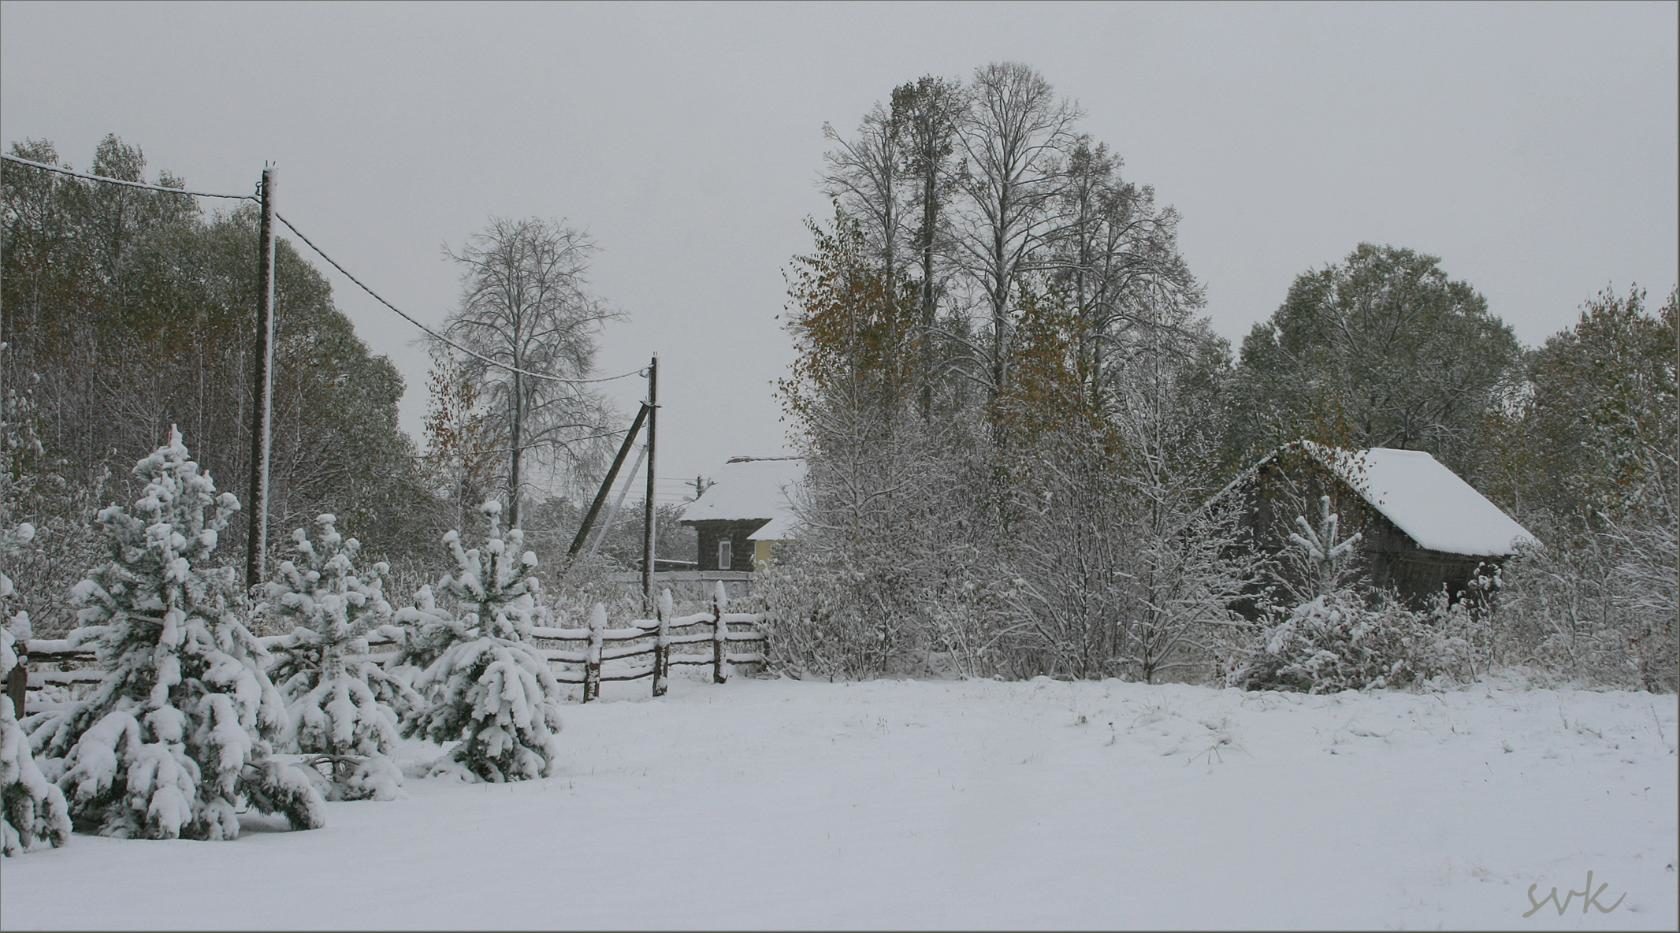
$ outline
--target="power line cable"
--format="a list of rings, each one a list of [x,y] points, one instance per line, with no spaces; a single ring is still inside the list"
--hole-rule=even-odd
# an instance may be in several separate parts
[[[204,192],[180,188],[175,188],[84,173],[63,167],[34,161],[8,154],[0,153],[0,159],[29,167],[92,181],[152,191],[201,197],[237,200],[258,200],[257,196],[250,194],[233,194]]]
[[[381,304],[438,341],[492,366],[517,374],[537,379],[575,385],[604,383],[634,376],[646,376],[646,367],[612,376],[588,378],[567,378],[521,369],[486,357],[443,336],[401,310],[381,296],[315,244],[284,216],[276,212],[275,217],[313,251]],[[207,192],[130,181],[81,172],[0,152],[0,159],[32,168],[97,182],[164,193],[222,199],[258,201],[257,196]]]
[[[305,244],[323,259],[381,304],[435,339],[489,365],[514,373],[538,379],[568,384],[591,384],[608,382],[633,376],[643,376],[647,372],[645,367],[612,376],[591,378],[566,378],[520,369],[482,355],[445,337],[401,310],[381,296],[315,244],[284,216],[276,212],[274,216]]]

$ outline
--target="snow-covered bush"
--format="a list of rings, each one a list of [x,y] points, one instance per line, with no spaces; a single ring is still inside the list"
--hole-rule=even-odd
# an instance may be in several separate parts
[[[42,845],[58,847],[68,840],[70,825],[66,802],[60,790],[45,779],[35,762],[28,739],[21,726],[6,688],[18,663],[17,647],[11,627],[17,627],[20,637],[29,637],[28,613],[10,608],[16,593],[12,580],[0,569],[0,855],[12,856]],[[9,557],[16,546],[29,543],[35,530],[26,522],[13,529],[0,528],[0,557]]]
[[[841,677],[854,676],[871,668],[868,650],[880,643],[877,634],[851,605],[855,582],[794,543],[784,544],[776,561],[757,572],[754,586],[766,604],[763,620],[770,666],[795,676]]]
[[[265,584],[258,613],[285,630],[270,674],[287,704],[297,750],[311,757],[311,764],[330,766],[324,794],[330,799],[388,799],[397,795],[402,775],[388,757],[397,740],[398,710],[409,708],[413,694],[408,686],[368,658],[368,633],[391,627],[393,612],[383,593],[387,565],[381,562],[358,571],[359,541],[339,534],[333,514],[318,517],[315,541],[300,527],[292,535],[296,557],[280,562],[275,579]]]
[[[231,494],[217,494],[212,479],[191,460],[179,432],[171,428],[168,443],[138,463],[133,473],[145,488],[131,509],[109,506],[97,516],[110,557],[71,593],[82,625],[74,640],[94,647],[104,678],[87,699],[44,718],[30,736],[46,773],[60,784],[77,824],[105,835],[168,838],[228,839],[238,836],[241,811],[284,814],[295,829],[322,826],[324,804],[304,773],[273,756],[273,743],[285,739],[289,722],[282,699],[261,667],[265,654],[241,616],[245,597],[233,570],[212,563],[220,535],[238,504]]]
[[[1504,640],[1499,654],[1506,663],[1535,667],[1573,681],[1671,693],[1680,687],[1680,575],[1674,572],[1680,556],[1676,502],[1680,497],[1665,483],[1648,486],[1637,508],[1615,514],[1603,513],[1573,524],[1560,521],[1538,526],[1537,534],[1546,546],[1525,548],[1505,566],[1499,618]]]
[[[1377,608],[1368,607],[1362,595],[1345,590],[1314,598],[1293,608],[1285,619],[1267,628],[1262,642],[1229,677],[1230,684],[1252,690],[1286,690],[1315,693],[1405,686],[1447,673],[1454,656],[1427,622],[1395,600],[1383,599]]]
[[[1431,623],[1433,614],[1413,612],[1392,594],[1366,594],[1351,570],[1359,534],[1340,539],[1338,516],[1331,511],[1328,495],[1320,498],[1317,525],[1298,515],[1284,562],[1291,570],[1286,586],[1299,600],[1285,615],[1260,628],[1257,639],[1227,673],[1227,683],[1251,690],[1289,690],[1313,693],[1405,686],[1462,668],[1470,651],[1462,636]],[[1442,603],[1440,621],[1445,621],[1447,603]]]
[[[448,603],[440,606],[428,588],[417,594],[417,605],[399,612],[398,621],[414,629],[400,660],[425,666],[412,685],[425,700],[403,720],[406,732],[440,742],[461,740],[433,770],[466,778],[496,782],[546,777],[558,761],[560,687],[541,655],[527,642],[535,609],[531,574],[537,562],[533,553],[522,550],[523,533],[515,528],[502,537],[499,503],[491,500],[482,507],[489,528],[483,546],[463,550],[458,532],[450,531],[443,540],[457,568],[438,583]]]
[[[583,626],[595,605],[602,604],[615,616],[634,616],[642,612],[640,593],[625,586],[618,577],[627,568],[604,555],[584,553],[560,562],[559,570],[547,575],[546,598],[539,599],[539,611],[548,618],[538,624],[566,627]]]
[[[754,589],[764,607],[762,627],[767,636],[769,666],[796,677],[813,676],[833,680],[905,672],[917,659],[925,658],[925,613],[929,599],[914,599],[908,592],[910,581],[908,572],[893,572],[884,559],[850,564],[841,554],[801,541],[780,545],[776,561],[755,573]]]
[[[1502,648],[1502,619],[1495,613],[1503,581],[1501,569],[1496,565],[1483,564],[1478,566],[1465,591],[1450,595],[1445,586],[1429,600],[1417,616],[1426,626],[1426,644],[1432,666],[1459,680],[1468,680],[1488,673],[1499,664]]]

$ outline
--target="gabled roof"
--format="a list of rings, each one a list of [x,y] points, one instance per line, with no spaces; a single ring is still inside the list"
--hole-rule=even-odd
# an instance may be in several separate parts
[[[754,532],[753,540],[780,540],[788,536],[798,521],[792,504],[805,475],[805,463],[802,457],[751,458],[737,457],[731,459],[717,474],[714,482],[685,512],[682,522],[714,521],[765,520],[770,523]]]
[[[1373,508],[1424,549],[1469,556],[1509,556],[1519,543],[1536,541],[1533,535],[1426,451],[1381,448],[1346,450],[1301,440],[1278,449],[1238,476],[1219,496],[1253,475],[1284,451],[1297,448],[1307,453],[1357,492]]]

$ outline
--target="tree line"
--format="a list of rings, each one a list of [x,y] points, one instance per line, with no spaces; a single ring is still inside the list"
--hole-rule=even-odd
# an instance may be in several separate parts
[[[125,463],[160,444],[173,424],[194,437],[199,458],[223,483],[243,481],[249,470],[259,219],[255,205],[206,212],[194,197],[130,189],[8,164],[0,185],[0,523],[30,522],[38,533],[9,561],[39,631],[53,635],[73,625],[65,590],[98,555],[94,514],[126,493]],[[585,285],[594,242],[562,220],[494,218],[445,256],[461,271],[461,292],[431,348],[427,412],[419,445],[399,428],[397,413],[405,381],[388,359],[371,353],[340,309],[322,272],[284,237],[277,239],[270,527],[302,527],[329,511],[354,527],[369,551],[386,557],[403,587],[424,582],[421,567],[432,544],[490,497],[508,503],[509,518],[551,553],[569,542],[581,519],[580,492],[594,489],[624,421],[584,379],[591,376],[598,339],[607,323],[622,316]],[[85,170],[95,175],[180,188],[185,180],[165,170],[150,176],[141,148],[107,135]],[[606,559],[627,563],[640,553],[639,535],[615,526],[599,549]],[[27,139],[11,149],[20,158],[69,168],[51,142]],[[232,514],[226,533],[244,540],[247,514]],[[678,548],[673,520],[661,545]],[[286,546],[277,530],[266,545],[274,552]]]
[[[1121,156],[1080,128],[1082,110],[1027,64],[984,64],[964,81],[928,75],[897,86],[847,134],[829,127],[822,183],[834,206],[788,271],[787,327],[797,349],[793,371],[778,387],[796,444],[810,459],[802,538],[768,577],[783,617],[820,620],[778,635],[784,662],[836,676],[934,668],[1003,675],[1199,677],[1242,654],[1257,625],[1232,607],[1270,571],[1242,538],[1239,516],[1207,500],[1244,467],[1289,441],[1426,449],[1534,531],[1548,545],[1509,567],[1503,643],[1482,638],[1484,655],[1650,683],[1639,672],[1674,656],[1675,292],[1653,311],[1641,289],[1589,298],[1577,324],[1536,348],[1524,348],[1479,292],[1426,251],[1360,242],[1344,258],[1299,274],[1278,307],[1234,348],[1208,326],[1202,285],[1177,246],[1178,213],[1126,170]]]

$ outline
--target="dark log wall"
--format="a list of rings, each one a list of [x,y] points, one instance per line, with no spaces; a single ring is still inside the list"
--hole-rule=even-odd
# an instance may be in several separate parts
[[[736,521],[706,520],[690,522],[697,532],[697,570],[714,570],[753,571],[753,543],[747,537],[769,522],[764,519]],[[718,543],[726,537],[731,541],[731,564],[727,567],[718,567]]]
[[[1332,510],[1340,516],[1339,538],[1358,531],[1362,536],[1359,549],[1369,583],[1378,588],[1392,588],[1411,604],[1420,605],[1444,588],[1455,596],[1466,588],[1480,564],[1496,566],[1502,559],[1451,554],[1423,548],[1364,500],[1355,490],[1329,472],[1317,460],[1297,451],[1285,451],[1275,460],[1264,465],[1237,493],[1248,500],[1248,526],[1262,550],[1273,553],[1287,547],[1295,516],[1303,514],[1316,529],[1318,520],[1318,498],[1330,494]]]

